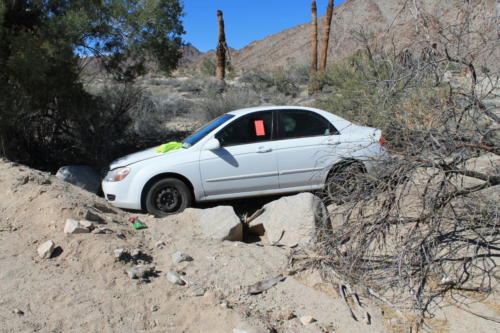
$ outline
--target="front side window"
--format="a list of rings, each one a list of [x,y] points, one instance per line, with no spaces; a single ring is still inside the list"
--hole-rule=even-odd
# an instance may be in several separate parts
[[[183,147],[188,148],[197,143],[209,133],[226,122],[230,119],[234,117],[234,115],[229,114],[225,114],[215,119],[211,122],[207,124],[187,138],[183,142]]]
[[[338,133],[331,123],[320,115],[313,112],[300,110],[287,110],[278,112],[278,135],[280,139],[296,138],[305,137],[320,136],[336,134]]]
[[[243,116],[228,125],[214,136],[219,140],[221,146],[227,146],[247,144],[264,141],[268,141],[272,139],[272,134],[273,124],[271,111],[262,111]]]

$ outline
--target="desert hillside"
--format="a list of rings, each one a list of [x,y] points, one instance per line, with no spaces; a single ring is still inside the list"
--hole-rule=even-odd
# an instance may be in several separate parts
[[[330,63],[352,55],[363,46],[363,34],[372,41],[372,45],[388,49],[394,47],[398,52],[409,48],[418,52],[428,44],[438,43],[438,48],[443,48],[447,41],[439,33],[439,28],[444,28],[453,23],[460,15],[460,9],[465,3],[460,0],[447,0],[443,1],[425,0],[416,2],[404,0],[386,0],[382,1],[368,0],[348,0],[334,9],[328,54]],[[232,63],[238,69],[287,67],[309,64],[311,36],[311,24],[308,22],[254,42],[241,49],[232,52]],[[482,0],[469,3],[479,12],[474,18],[474,26],[488,34],[495,33],[498,7],[495,0]],[[484,63],[493,68],[498,68],[500,53],[497,46],[495,51],[483,58]],[[193,53],[190,49],[185,52],[189,63],[199,63],[206,57],[214,57],[213,52],[198,54],[193,58]],[[318,28],[321,35],[323,31],[324,17],[319,20]],[[474,40],[482,39],[479,35],[466,37]],[[309,11],[309,7],[304,3],[304,11]],[[285,9],[282,15],[287,15]]]

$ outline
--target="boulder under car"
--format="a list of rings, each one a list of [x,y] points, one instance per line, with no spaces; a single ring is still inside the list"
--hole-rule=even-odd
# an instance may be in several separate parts
[[[280,107],[259,107],[236,110],[223,115],[207,124],[186,139],[176,149],[161,154],[153,148],[120,158],[111,163],[110,169],[102,183],[105,196],[110,203],[118,207],[137,210],[146,210],[150,213],[159,216],[180,212],[195,201],[199,202],[318,190],[323,189],[334,174],[344,168],[353,167],[361,172],[372,172],[386,157],[382,132],[377,129],[359,126],[325,111],[312,108],[284,106]]]

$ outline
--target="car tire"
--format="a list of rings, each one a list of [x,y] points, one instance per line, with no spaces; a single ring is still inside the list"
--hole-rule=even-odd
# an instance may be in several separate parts
[[[186,208],[190,206],[192,200],[190,191],[187,185],[181,180],[174,178],[165,178],[157,181],[150,186],[146,195],[145,204],[147,212],[158,217],[161,217],[182,212]]]
[[[354,162],[333,169],[331,170],[326,182],[324,192],[326,201],[329,203],[342,204],[351,201],[353,198],[353,194],[357,191],[359,186],[362,186],[360,176],[364,171],[363,166],[358,163]]]

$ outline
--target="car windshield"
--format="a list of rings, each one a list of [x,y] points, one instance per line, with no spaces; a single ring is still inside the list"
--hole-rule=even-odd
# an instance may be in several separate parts
[[[210,122],[194,133],[183,141],[183,148],[189,148],[195,144],[203,138],[209,133],[213,130],[229,120],[235,116],[230,114],[225,114]]]

